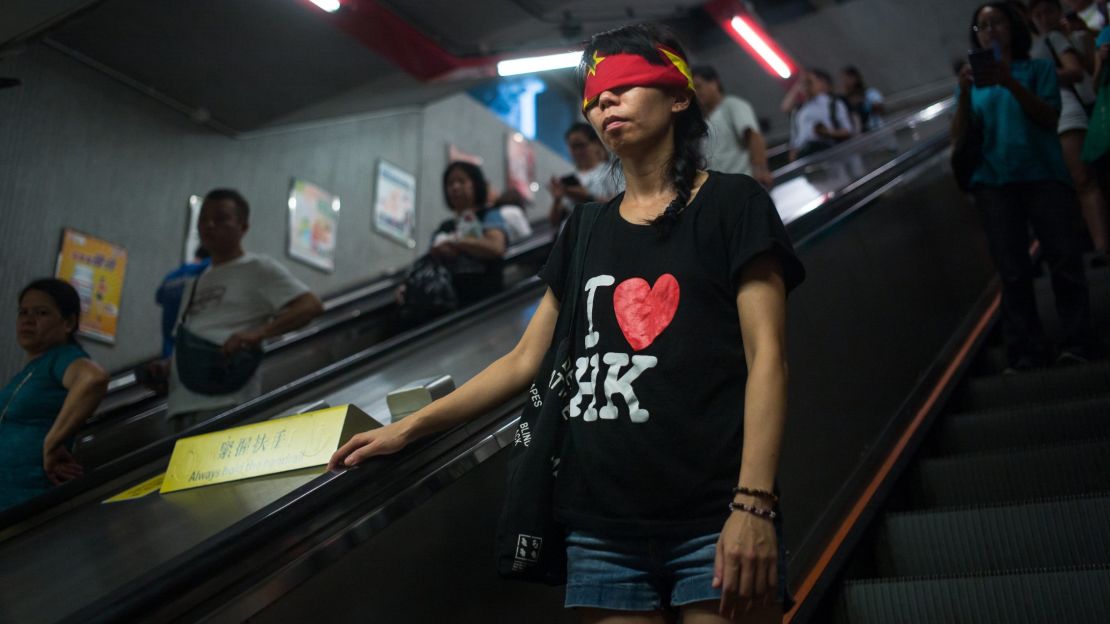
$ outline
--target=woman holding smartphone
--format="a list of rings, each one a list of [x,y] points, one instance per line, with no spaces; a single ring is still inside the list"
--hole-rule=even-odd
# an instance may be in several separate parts
[[[609,162],[609,154],[601,140],[590,125],[579,122],[571,126],[565,133],[566,144],[575,166],[576,171],[560,178],[553,177],[549,184],[549,191],[552,196],[552,206],[550,212],[550,222],[557,227],[565,219],[577,204],[594,201],[599,202],[606,202],[621,191]]]
[[[357,464],[372,455],[396,452],[417,437],[463,423],[526,391],[551,341],[567,287],[582,287],[571,357],[578,394],[571,398],[567,423],[569,443],[556,480],[555,515],[567,527],[567,607],[578,609],[583,623],[662,623],[674,608],[686,624],[780,622],[786,597],[783,549],[776,510],[775,476],[786,411],[785,294],[805,276],[768,193],[750,177],[702,171],[701,142],[707,130],[683,51],[669,30],[642,24],[596,35],[586,48],[581,69],[584,117],[619,159],[628,189],[607,203],[580,205],[562,232],[541,275],[549,287],[518,345],[453,393],[400,422],[357,435],[334,454],[332,468]],[[597,211],[580,284],[564,284],[583,211]]]
[[[1028,58],[1032,40],[1024,21],[1004,2],[983,3],[974,13],[970,30],[972,63],[961,69],[958,104],[952,127],[953,139],[962,137],[972,123],[982,131],[982,154],[971,178],[972,194],[982,215],[991,253],[1002,280],[1002,324],[1010,371],[1034,369],[1051,362],[1035,301],[1029,231],[1031,225],[1048,265],[1064,334],[1056,360],[1060,364],[1086,362],[1092,355],[1090,308],[1082,255],[1084,244],[1079,205],[1056,133],[1060,107],[1060,95],[1055,66],[1051,60]]]

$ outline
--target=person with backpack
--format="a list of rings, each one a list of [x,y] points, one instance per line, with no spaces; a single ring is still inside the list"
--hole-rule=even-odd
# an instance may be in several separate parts
[[[852,137],[857,133],[849,107],[843,100],[832,94],[832,79],[828,73],[819,69],[811,69],[804,72],[800,78],[806,100],[795,109],[792,116],[790,150],[790,161],[822,151]]]
[[[660,623],[673,608],[687,624],[779,623],[786,607],[785,558],[775,479],[786,413],[787,374],[785,314],[787,293],[804,279],[804,271],[768,192],[749,176],[705,171],[702,145],[707,129],[682,47],[668,29],[639,24],[595,35],[586,47],[579,70],[584,116],[621,163],[627,189],[608,202],[579,205],[567,221],[540,276],[548,287],[518,345],[452,393],[396,423],[356,435],[332,455],[331,470],[357,465],[371,456],[394,453],[420,437],[465,423],[524,393],[529,388],[565,387],[565,409],[554,407],[546,424],[564,428],[566,442],[555,475],[545,455],[536,466],[554,482],[553,513],[565,537],[566,607],[577,609],[584,623]],[[526,567],[546,546],[521,534],[520,563]],[[516,451],[539,444],[538,429],[521,436]],[[566,353],[566,369],[550,353]],[[557,398],[544,392],[545,407]]]

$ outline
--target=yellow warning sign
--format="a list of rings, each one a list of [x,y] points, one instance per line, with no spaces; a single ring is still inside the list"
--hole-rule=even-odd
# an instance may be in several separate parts
[[[164,493],[326,464],[340,444],[356,433],[381,425],[353,405],[345,405],[177,440],[160,492]]]
[[[165,473],[161,473],[156,476],[141,483],[125,490],[114,496],[103,501],[103,503],[111,503],[141,498],[151,493],[159,490],[163,483]]]

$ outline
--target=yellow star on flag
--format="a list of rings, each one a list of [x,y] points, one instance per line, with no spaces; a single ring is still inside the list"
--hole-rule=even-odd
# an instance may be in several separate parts
[[[694,89],[694,85],[691,72],[685,60],[681,57],[661,47],[660,50],[672,63],[688,81],[688,88],[692,90]]]
[[[596,75],[596,69],[599,64],[607,58],[605,57],[601,57],[595,49],[592,58],[593,62],[588,71],[588,75]]]

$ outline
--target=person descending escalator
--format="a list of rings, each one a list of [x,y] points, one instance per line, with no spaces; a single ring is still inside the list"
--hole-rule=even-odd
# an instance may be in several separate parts
[[[92,360],[76,339],[81,313],[81,301],[74,287],[60,279],[48,278],[34,281],[24,288],[18,299],[17,340],[26,355],[27,364],[0,391],[0,510],[47,491],[50,487],[81,476],[84,470],[70,452],[75,433],[96,409],[107,390],[109,375]]]
[[[784,99],[783,108],[792,111],[791,123],[790,156],[791,161],[808,156],[831,147],[854,136],[858,132],[847,104],[841,99],[832,94],[831,76],[821,69],[811,69],[803,72],[800,78]],[[787,109],[791,98],[801,97],[801,103],[791,109]]]
[[[449,395],[395,423],[354,436],[331,457],[331,470],[356,465],[371,456],[397,452],[415,439],[473,420],[532,388],[510,456],[510,500],[544,491],[527,487],[521,477],[551,486],[555,496],[539,496],[512,508],[524,515],[544,504],[555,509],[538,522],[558,522],[544,537],[518,532],[513,513],[504,516],[499,547],[500,573],[515,577],[548,560],[551,575],[558,576],[560,555],[565,555],[566,607],[578,609],[588,621],[661,622],[672,609],[688,622],[779,622],[789,602],[785,585],[785,555],[774,484],[786,410],[785,310],[787,294],[805,274],[768,192],[749,176],[704,171],[702,142],[708,131],[682,47],[668,29],[638,24],[593,36],[579,68],[584,117],[621,162],[627,190],[607,202],[578,205],[563,229],[540,276],[548,287],[518,345]]]
[[[1002,324],[1011,372],[1036,368],[1051,362],[1035,300],[1029,231],[1031,225],[1051,273],[1053,289],[1064,335],[1056,361],[1060,364],[1086,362],[1094,353],[1089,297],[1082,256],[1084,245],[1079,204],[1056,132],[1061,101],[1056,71],[1052,60],[1030,59],[1031,35],[1023,20],[1007,3],[993,2],[982,5],[974,11],[969,34],[973,51],[960,71],[958,104],[952,125],[952,137],[958,148],[975,155],[960,166],[956,177],[963,177],[981,214],[991,253],[1002,282]]]
[[[261,347],[264,340],[300,328],[324,311],[317,296],[285,267],[268,256],[246,252],[241,242],[249,228],[250,205],[239,192],[231,189],[216,189],[205,195],[198,221],[198,232],[202,246],[210,253],[210,264],[194,277],[189,278],[174,333],[173,357],[149,365],[148,384],[155,385],[168,378],[168,414],[183,428],[200,418],[239,405],[261,394],[261,382],[257,369],[262,357]]]

